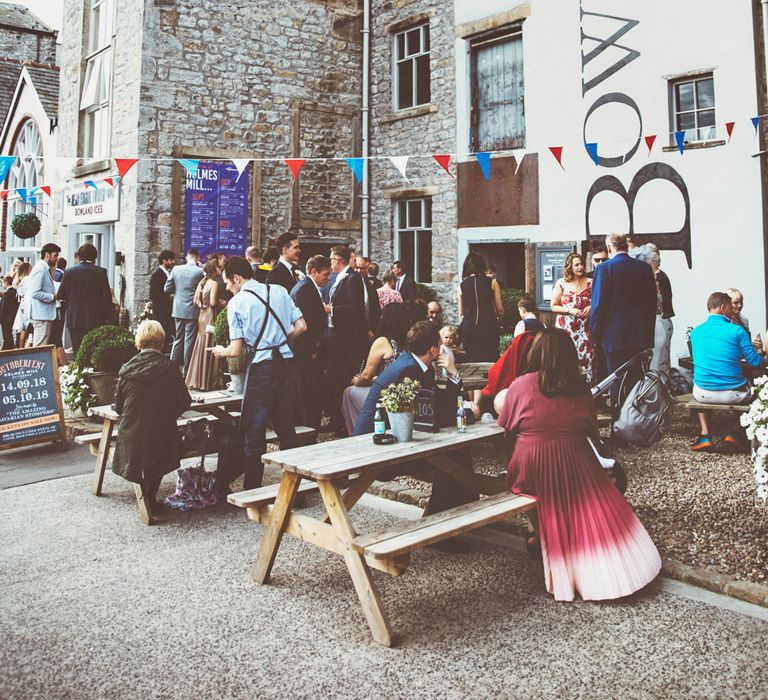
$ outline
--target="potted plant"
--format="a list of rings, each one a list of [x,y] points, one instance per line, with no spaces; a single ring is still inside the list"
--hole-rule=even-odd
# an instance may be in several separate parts
[[[39,232],[41,228],[41,223],[39,218],[32,212],[27,212],[15,215],[11,222],[11,227],[14,234],[17,238],[24,240],[34,238]]]
[[[415,400],[421,386],[419,381],[408,378],[404,378],[401,382],[392,385],[382,390],[381,395],[381,401],[383,408],[387,411],[391,432],[398,442],[408,442],[412,440],[415,411]]]
[[[232,384],[227,388],[234,393],[239,394],[243,393],[246,368],[245,364],[246,358],[246,354],[244,351],[239,357],[233,358],[226,358],[229,376]],[[228,319],[226,309],[219,311],[214,324],[214,342],[218,345],[226,347],[230,342]]]
[[[97,405],[107,405],[113,402],[118,373],[123,364],[132,358],[137,352],[134,336],[127,330],[113,325],[104,325],[89,332],[85,335],[73,363],[81,370],[88,368],[92,369],[85,379],[96,398]]]

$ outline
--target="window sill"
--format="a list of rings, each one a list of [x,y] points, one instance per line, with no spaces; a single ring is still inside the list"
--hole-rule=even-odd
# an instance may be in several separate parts
[[[72,173],[73,177],[78,177],[111,170],[111,159],[102,159],[99,160],[83,163],[74,167]]]
[[[684,143],[684,151],[690,150],[705,149],[726,145],[726,139],[720,139],[718,140],[699,142]],[[663,152],[674,152],[679,150],[676,144],[672,146],[664,146],[662,149]]]
[[[380,120],[380,124],[387,124],[413,117],[422,116],[428,114],[437,113],[438,109],[436,105],[432,104],[426,104],[411,108],[410,108],[396,112],[394,112]]]

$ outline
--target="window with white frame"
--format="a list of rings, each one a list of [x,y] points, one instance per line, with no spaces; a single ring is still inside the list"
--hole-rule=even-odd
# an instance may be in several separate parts
[[[714,81],[712,74],[676,80],[671,83],[672,110],[674,131],[685,131],[684,141],[691,142],[711,140],[716,138]]]
[[[431,99],[430,72],[430,49],[429,24],[427,23],[394,34],[393,39],[394,69],[393,82],[394,111],[398,111],[430,103]]]
[[[9,191],[7,198],[7,251],[20,251],[39,248],[39,234],[31,239],[18,239],[12,232],[11,223],[16,215],[27,212],[35,213],[41,218],[42,195],[32,191],[43,184],[43,159],[41,135],[34,121],[28,118],[22,125],[19,131],[12,155],[17,157],[9,173],[7,187]],[[24,188],[28,194],[26,203],[15,191]]]
[[[522,26],[517,25],[474,38],[470,43],[471,133],[470,137],[471,147],[474,152],[514,149],[525,147],[523,48]]]
[[[402,261],[404,272],[418,282],[427,283],[432,282],[432,202],[430,198],[400,200],[396,204],[396,257]]]
[[[109,106],[111,90],[111,46],[113,31],[113,14],[114,0],[87,0],[89,7],[88,33],[86,42],[87,52],[80,105],[82,129],[82,155],[87,158],[101,158],[109,155]]]

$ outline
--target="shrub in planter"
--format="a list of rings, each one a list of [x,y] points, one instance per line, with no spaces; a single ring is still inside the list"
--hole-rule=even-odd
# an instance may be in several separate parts
[[[501,356],[509,347],[514,339],[514,335],[511,333],[500,335],[499,342],[499,352]]]
[[[218,345],[226,347],[230,342],[228,319],[226,309],[224,309],[219,312],[214,323],[214,342]],[[236,358],[226,358],[227,362],[228,370],[230,374],[244,374],[246,369],[245,364],[245,352]]]
[[[417,288],[416,296],[418,299],[422,299],[427,302],[436,301],[437,297],[436,291],[429,286],[421,283],[416,283],[416,290]]]
[[[505,326],[509,326],[514,327],[519,320],[519,315],[517,305],[521,297],[525,295],[525,290],[516,288],[501,288],[501,298],[504,311],[504,316],[503,321]]]
[[[32,212],[27,212],[16,215],[11,222],[11,227],[15,236],[20,239],[30,239],[35,237],[39,232],[41,228],[41,223],[39,218]]]
[[[106,325],[94,329],[85,335],[75,358],[75,364],[81,369],[89,367],[97,372],[118,373],[123,364],[132,358],[138,351],[135,346],[135,338],[128,330],[112,325]]]

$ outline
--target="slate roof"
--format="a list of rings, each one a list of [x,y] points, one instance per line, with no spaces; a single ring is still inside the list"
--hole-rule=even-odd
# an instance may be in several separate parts
[[[18,81],[20,73],[23,67],[23,63],[16,61],[12,61],[0,59],[0,124],[4,121],[7,115],[9,107],[14,95]]]
[[[59,67],[48,65],[32,63],[24,63],[17,60],[0,57],[0,126],[5,119],[14,96],[22,68],[26,67],[35,88],[46,111],[48,117],[53,118],[58,115]]]
[[[38,18],[26,7],[10,3],[0,3],[0,24],[22,29],[44,32],[54,33],[54,30],[45,24]]]

